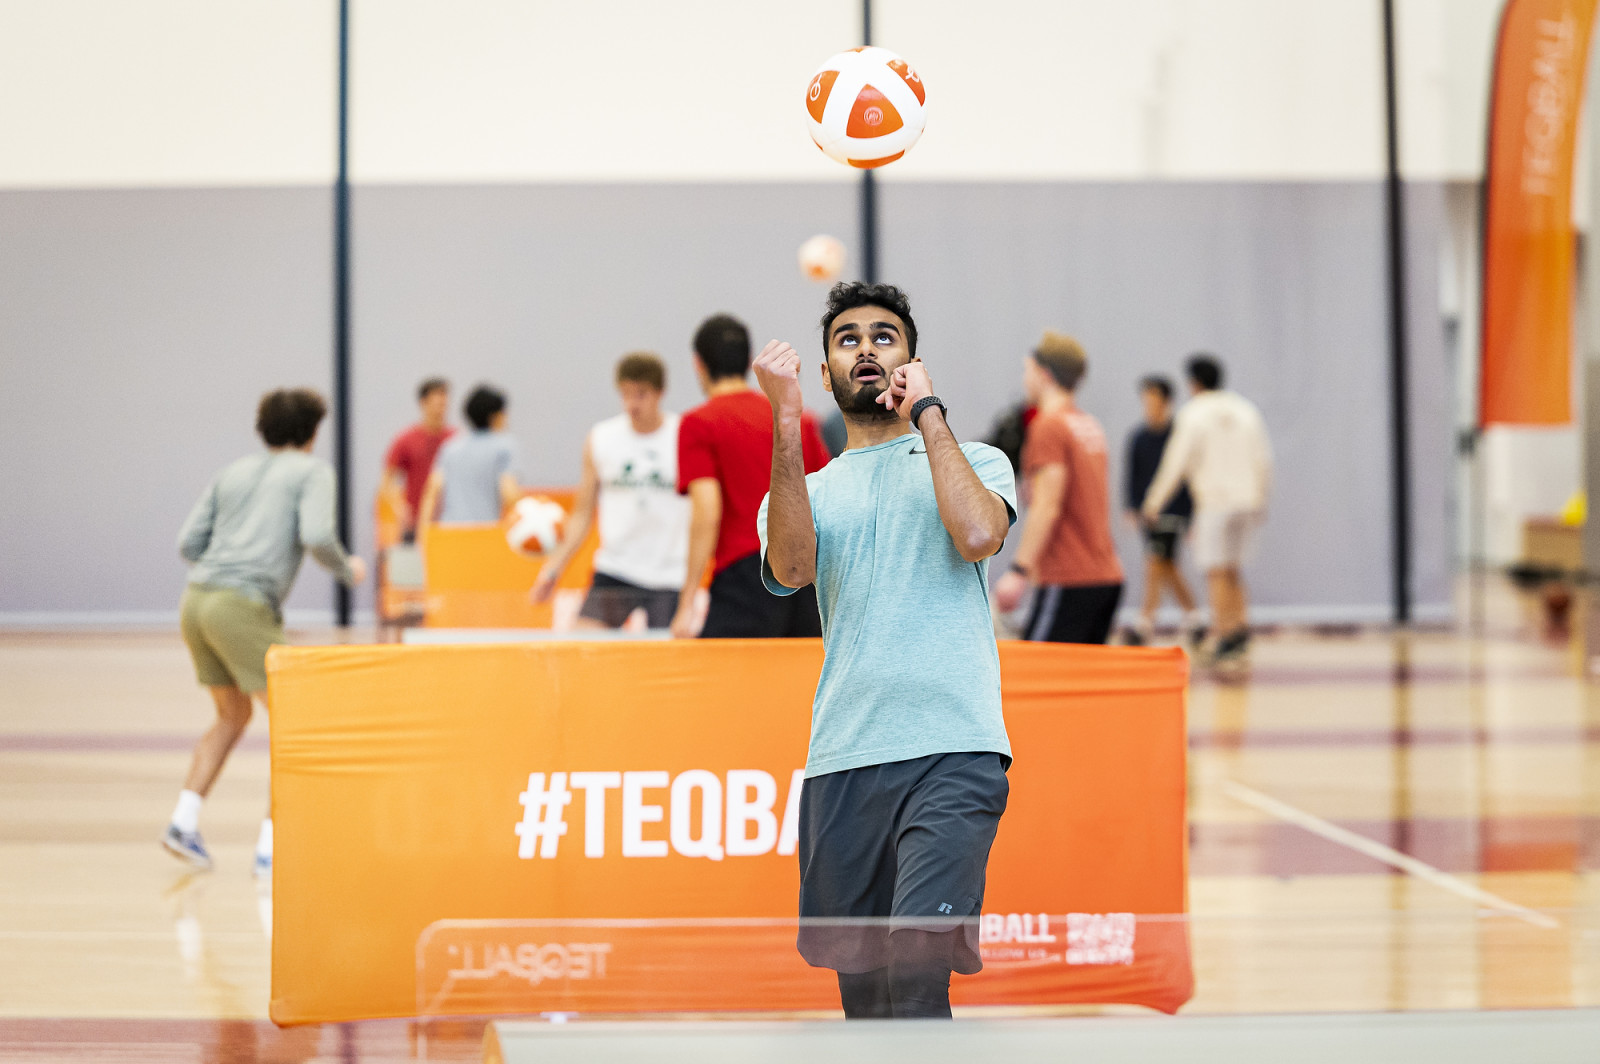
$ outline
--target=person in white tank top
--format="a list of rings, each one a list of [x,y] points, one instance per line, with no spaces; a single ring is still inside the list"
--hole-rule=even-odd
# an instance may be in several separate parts
[[[564,569],[585,540],[598,512],[599,546],[595,555],[595,579],[577,620],[578,628],[619,628],[635,610],[643,608],[649,628],[668,628],[686,575],[690,510],[688,500],[676,493],[679,416],[659,409],[666,385],[665,366],[655,354],[633,352],[617,363],[616,382],[624,412],[595,425],[586,439],[582,480],[575,507],[562,542],[543,566],[531,593],[535,602],[549,601]]]

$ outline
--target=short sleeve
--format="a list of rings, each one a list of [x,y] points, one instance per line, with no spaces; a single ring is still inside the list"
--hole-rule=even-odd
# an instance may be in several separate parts
[[[691,483],[698,479],[708,478],[720,479],[710,428],[703,418],[692,412],[683,416],[679,429],[678,454],[678,480],[677,489],[680,494],[687,494]]]
[[[768,534],[768,506],[770,499],[770,493],[764,495],[758,511],[756,524],[760,542],[761,572],[763,584],[770,593],[780,596],[793,595],[798,589],[788,587],[777,581],[771,570],[767,560]]]
[[[1010,462],[1002,451],[988,444],[972,442],[963,445],[962,449],[973,469],[985,487],[1001,497],[1008,509],[1008,524],[1016,524],[1018,506],[1014,474]]]
[[[1035,418],[1029,428],[1022,456],[1022,473],[1031,474],[1039,469],[1052,464],[1071,465],[1071,452],[1074,442],[1069,425],[1062,418],[1041,416]]]
[[[802,448],[804,468],[807,474],[819,471],[831,461],[831,455],[821,431],[818,419],[809,411],[805,411],[802,417]]]

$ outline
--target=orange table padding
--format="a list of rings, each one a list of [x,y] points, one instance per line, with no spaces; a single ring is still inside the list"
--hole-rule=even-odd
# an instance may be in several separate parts
[[[429,525],[421,539],[426,584],[425,623],[428,627],[457,628],[551,628],[553,619],[552,603],[534,604],[528,596],[543,564],[544,555],[519,553],[508,544],[504,524],[434,524]],[[557,586],[561,590],[584,590],[593,580],[593,557],[598,546],[597,521],[591,527],[588,536],[567,565]],[[573,488],[542,488],[524,492],[552,499],[571,512],[577,493]]]
[[[436,921],[734,917],[793,918],[798,885],[791,793],[804,762],[812,697],[821,660],[820,641],[705,641],[275,648],[269,654],[273,799],[276,830],[271,1016],[284,1024],[412,1015],[417,1009],[418,938]],[[984,913],[986,971],[955,979],[953,1001],[974,1004],[1129,1002],[1175,1011],[1193,991],[1185,922],[1134,917],[1186,912],[1184,655],[1178,650],[1001,643],[1005,712],[1014,751],[1010,800],[991,859]],[[838,1007],[831,974],[806,967],[792,951],[792,930],[741,931],[708,949],[750,964],[718,966],[689,987],[659,984],[617,962],[606,977],[568,985],[563,1000],[578,1011],[627,1008],[777,1009]]]

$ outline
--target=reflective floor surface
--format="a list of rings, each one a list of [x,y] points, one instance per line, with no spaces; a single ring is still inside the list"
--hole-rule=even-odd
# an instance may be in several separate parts
[[[1566,643],[1545,641],[1514,613],[1482,639],[1457,632],[1268,635],[1257,641],[1248,675],[1220,678],[1197,672],[1191,695],[1191,928],[1198,989],[1185,1014],[1600,1007],[1600,696]],[[266,1022],[271,899],[250,877],[250,850],[267,795],[265,723],[257,720],[207,804],[202,825],[218,862],[215,873],[190,876],[155,844],[209,710],[175,632],[0,633],[0,1060],[339,1061],[478,1058],[481,1024],[434,1024],[424,1033],[401,1021],[279,1031]],[[305,632],[302,641],[326,641],[332,633]]]

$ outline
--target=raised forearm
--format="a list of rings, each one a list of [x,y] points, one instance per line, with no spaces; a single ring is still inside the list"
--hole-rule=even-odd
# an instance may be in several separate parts
[[[805,481],[801,418],[774,416],[774,443],[767,520],[767,563],[777,581],[787,587],[801,588],[815,580],[816,545],[815,525]]]
[[[966,561],[975,562],[991,556],[1001,549],[1009,524],[1006,504],[979,479],[938,408],[931,408],[921,415],[919,426],[928,455],[941,520],[960,554]]]

